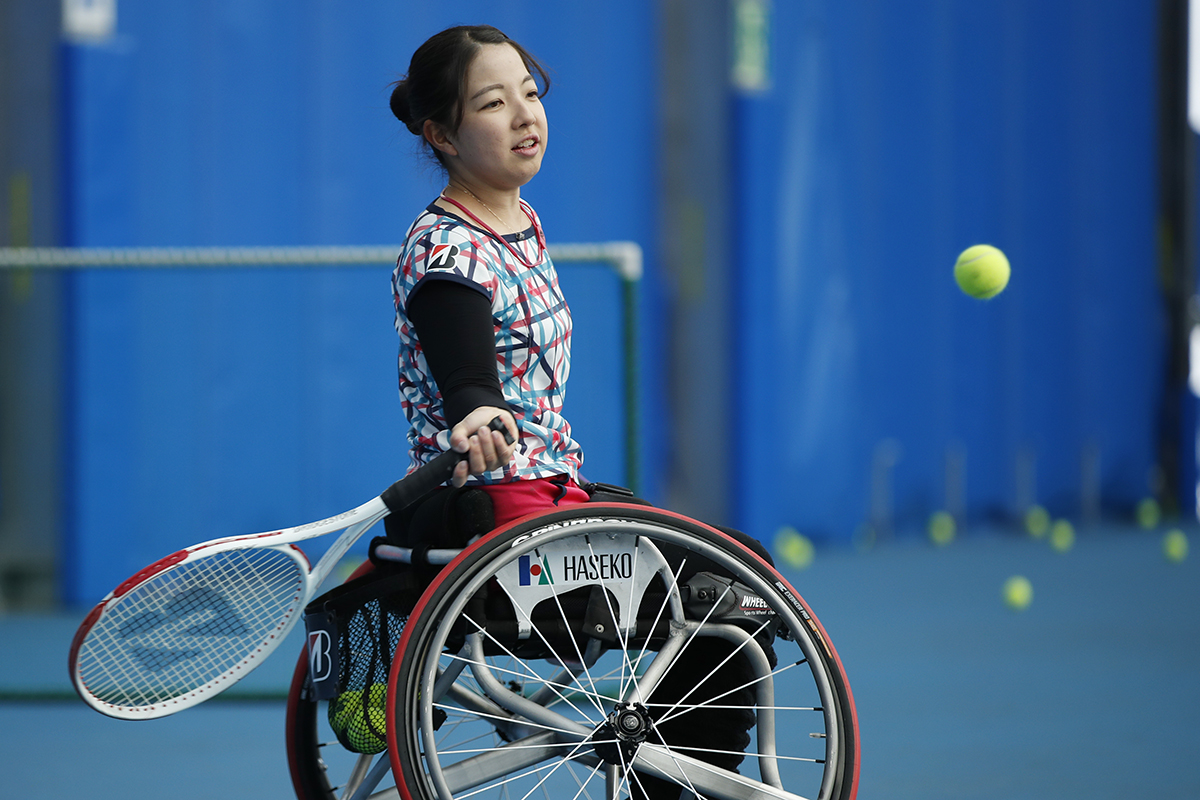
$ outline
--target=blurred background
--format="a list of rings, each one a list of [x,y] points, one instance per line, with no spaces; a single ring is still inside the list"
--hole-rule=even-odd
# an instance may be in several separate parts
[[[923,530],[939,510],[958,522],[1021,521],[1032,507],[1075,522],[1127,518],[1149,497],[1167,514],[1195,518],[1195,396],[1187,385],[1194,290],[1192,137],[1186,122],[1186,2],[616,2],[520,11],[515,3],[464,2],[447,9],[407,3],[137,2],[4,2],[1,242],[11,246],[126,247],[381,245],[400,242],[412,218],[441,188],[441,176],[387,109],[390,88],[424,38],[451,24],[488,18],[552,68],[547,104],[553,144],[541,174],[526,189],[553,243],[636,241],[646,256],[638,297],[638,474],[625,475],[617,290],[598,275],[563,266],[580,325],[569,409],[588,454],[589,479],[631,483],[651,501],[770,540],[783,527],[819,542],[859,542]],[[261,530],[338,513],[385,487],[408,466],[396,385],[388,265],[347,269],[9,270],[2,275],[0,565],[6,603],[92,603],[141,564],[217,532]],[[964,297],[951,277],[957,253],[980,242],[1006,251],[1015,273],[1007,292],[988,303]]]
[[[1188,0],[611,0],[595,3],[212,0],[0,0],[0,247],[395,245],[443,181],[387,107],[391,87],[422,40],[452,24],[494,23],[551,68],[549,155],[523,194],[539,212],[551,244],[635,241],[645,253],[636,306],[636,381],[628,385],[620,339],[619,281],[599,266],[561,266],[577,326],[568,413],[586,450],[588,479],[631,484],[653,503],[752,533],[795,570],[824,553],[809,573],[835,641],[844,630],[869,662],[879,656],[847,600],[898,587],[885,604],[919,600],[924,574],[972,583],[972,564],[1010,563],[978,543],[1077,531],[1097,562],[1065,570],[1066,594],[1091,610],[1108,598],[1103,565],[1136,563],[1128,542],[1171,527],[1191,534],[1197,509],[1196,382],[1190,379],[1196,320],[1194,131],[1188,126]],[[355,507],[401,476],[408,463],[397,387],[388,264],[336,268],[0,269],[0,612],[88,608],[131,572],[173,550],[211,537],[294,525]],[[1123,574],[1133,595],[1154,598],[1145,615],[1182,614],[1158,643],[1167,660],[1197,649],[1196,572],[1163,573],[1155,537],[1153,562]],[[1014,269],[1007,291],[988,302],[963,296],[951,275],[958,252],[980,242],[1004,249]],[[941,562],[943,545],[975,534],[974,562]],[[1199,722],[1194,690],[1172,709]],[[952,639],[967,622],[930,613]],[[883,679],[847,656],[851,679]],[[987,574],[987,602],[996,605],[1000,575]]]

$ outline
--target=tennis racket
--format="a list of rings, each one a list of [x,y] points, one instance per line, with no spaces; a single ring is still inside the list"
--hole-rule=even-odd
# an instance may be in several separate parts
[[[212,698],[251,672],[281,643],[301,616],[306,604],[350,546],[381,519],[408,506],[450,478],[456,464],[467,456],[449,450],[386,489],[381,495],[356,508],[327,519],[277,531],[222,538],[192,546],[154,562],[119,585],[88,614],[73,639],[68,662],[75,689],[86,703],[103,714],[124,719],[149,719],[167,716]],[[314,568],[295,543],[343,531]],[[488,425],[512,440],[499,416]]]

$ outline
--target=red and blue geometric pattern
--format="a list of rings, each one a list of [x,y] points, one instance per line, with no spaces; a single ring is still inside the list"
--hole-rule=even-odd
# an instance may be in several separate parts
[[[521,433],[514,459],[505,468],[470,479],[471,483],[499,483],[567,474],[576,479],[584,456],[561,412],[570,365],[571,316],[550,257],[544,250],[540,253],[535,228],[504,238],[523,255],[524,264],[490,233],[432,205],[419,216],[408,231],[392,279],[396,315],[395,324],[399,337],[399,384],[402,407],[409,422],[410,472],[449,448],[449,433],[442,406],[442,399],[406,314],[407,300],[423,280],[451,280],[476,288],[488,297],[492,306],[498,372],[504,397],[513,411]],[[536,226],[541,227],[531,207],[521,201]]]

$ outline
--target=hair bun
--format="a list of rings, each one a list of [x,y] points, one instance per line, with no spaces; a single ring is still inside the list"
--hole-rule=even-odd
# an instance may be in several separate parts
[[[405,125],[413,134],[420,135],[421,131],[416,129],[409,99],[411,87],[407,79],[396,83],[392,92],[390,100],[390,108],[395,117]]]

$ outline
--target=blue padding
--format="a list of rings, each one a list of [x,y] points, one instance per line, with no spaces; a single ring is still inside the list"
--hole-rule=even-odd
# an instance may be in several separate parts
[[[61,222],[63,243],[80,246],[398,245],[412,220],[442,188],[441,178],[388,108],[389,84],[404,74],[411,54],[428,35],[465,20],[492,20],[546,62],[560,81],[547,98],[551,156],[524,195],[538,210],[551,243],[634,240],[648,252],[641,343],[652,366],[660,338],[654,271],[654,140],[645,124],[635,133],[606,124],[615,107],[625,120],[654,118],[654,9],[634,0],[602,4],[560,4],[534,13],[500,12],[484,0],[418,8],[383,0],[304,9],[265,0],[223,0],[122,6],[117,38],[103,45],[65,45],[63,63],[64,204]],[[71,498],[63,570],[66,602],[92,603],[138,568],[182,546],[217,536],[288,526],[338,513],[367,500],[404,473],[408,463],[396,382],[396,349],[388,266],[337,270],[133,271],[77,274],[72,282],[64,496]],[[568,299],[578,319],[576,347],[600,352],[574,375],[566,401],[588,453],[588,476],[620,483],[623,439],[619,369],[611,365],[612,331],[620,324],[614,279],[585,272]],[[661,438],[661,404],[647,394],[643,424]],[[582,341],[584,330],[596,331],[599,343]],[[661,470],[642,468],[653,485]]]
[[[775,3],[771,7],[771,89],[738,100],[739,254],[742,371],[733,389],[745,416],[744,461],[738,488],[739,526],[762,538],[789,524],[815,537],[848,540],[870,527],[921,530],[931,512],[960,500],[968,520],[1019,516],[1021,497],[1078,519],[1090,482],[1107,511],[1126,511],[1151,489],[1156,413],[1162,384],[1163,320],[1156,282],[1155,193],[1155,6],[1131,0],[1096,5],[1081,17],[1069,2],[984,1],[948,4]],[[985,241],[1006,250],[1015,270],[1008,291],[988,303],[966,298],[953,283],[952,266],[960,250]]]

